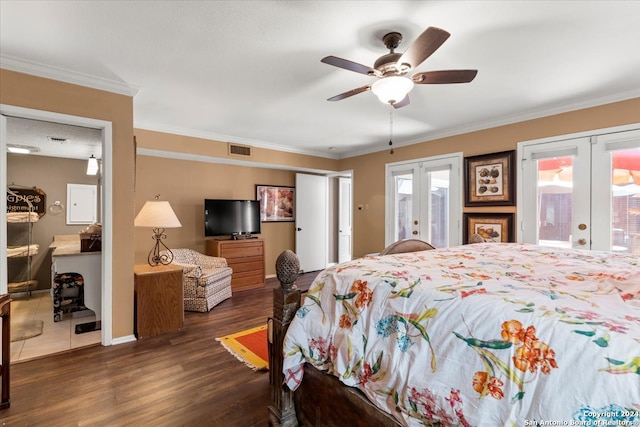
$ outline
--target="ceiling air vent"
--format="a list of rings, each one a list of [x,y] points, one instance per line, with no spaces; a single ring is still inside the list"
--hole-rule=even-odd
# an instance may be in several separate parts
[[[59,137],[47,136],[47,138],[50,142],[54,142],[64,144],[68,142],[69,140],[70,139]]]
[[[251,156],[251,147],[247,146],[229,143],[228,145],[229,149],[229,154],[232,155],[246,156],[249,157]]]

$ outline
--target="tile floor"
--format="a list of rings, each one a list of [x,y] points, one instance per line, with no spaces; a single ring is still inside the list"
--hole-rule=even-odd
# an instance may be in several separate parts
[[[71,314],[66,314],[63,321],[53,322],[53,311],[52,298],[49,292],[34,293],[29,297],[25,294],[13,294],[11,305],[11,323],[14,324],[23,320],[43,320],[43,333],[38,336],[21,341],[11,342],[10,351],[10,362],[22,361],[89,345],[100,344],[101,340],[101,331],[94,331],[81,334],[75,334],[75,325],[96,320],[93,315],[73,318]]]

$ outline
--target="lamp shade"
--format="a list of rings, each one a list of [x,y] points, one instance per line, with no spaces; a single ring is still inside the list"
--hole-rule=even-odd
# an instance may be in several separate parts
[[[391,104],[402,101],[412,89],[414,85],[413,81],[408,78],[400,76],[389,76],[376,81],[371,87],[372,92],[378,97],[381,102]]]
[[[96,175],[99,169],[99,166],[98,161],[92,154],[91,156],[88,160],[87,167],[86,175]]]
[[[137,227],[162,228],[180,228],[181,224],[170,205],[168,201],[147,201],[134,220],[134,225]]]

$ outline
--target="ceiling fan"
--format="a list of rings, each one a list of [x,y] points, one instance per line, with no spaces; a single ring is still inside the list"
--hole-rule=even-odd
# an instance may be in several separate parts
[[[415,84],[436,84],[467,83],[472,81],[477,74],[477,70],[445,70],[414,73],[410,78],[404,76],[417,67],[430,56],[447,40],[450,35],[447,31],[434,27],[428,27],[407,49],[404,53],[396,53],[395,49],[399,46],[402,40],[402,35],[398,32],[390,32],[382,37],[383,44],[391,51],[376,60],[372,68],[352,61],[334,56],[327,56],[320,61],[336,67],[379,78],[376,82],[340,94],[327,99],[330,101],[338,101],[369,90],[375,93],[382,102],[390,104],[396,108],[404,107],[410,103],[408,94]]]

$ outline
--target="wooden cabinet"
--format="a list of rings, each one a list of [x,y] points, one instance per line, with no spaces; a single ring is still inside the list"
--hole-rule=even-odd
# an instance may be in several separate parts
[[[183,329],[184,317],[183,276],[182,268],[172,265],[163,266],[135,265],[134,270],[135,283],[134,288],[134,325],[136,337],[139,339],[167,332]]]
[[[231,285],[233,291],[238,291],[263,287],[265,286],[265,262],[264,239],[242,239],[240,240],[207,240],[206,249],[206,255],[221,257],[226,259],[228,264],[233,270]]]

